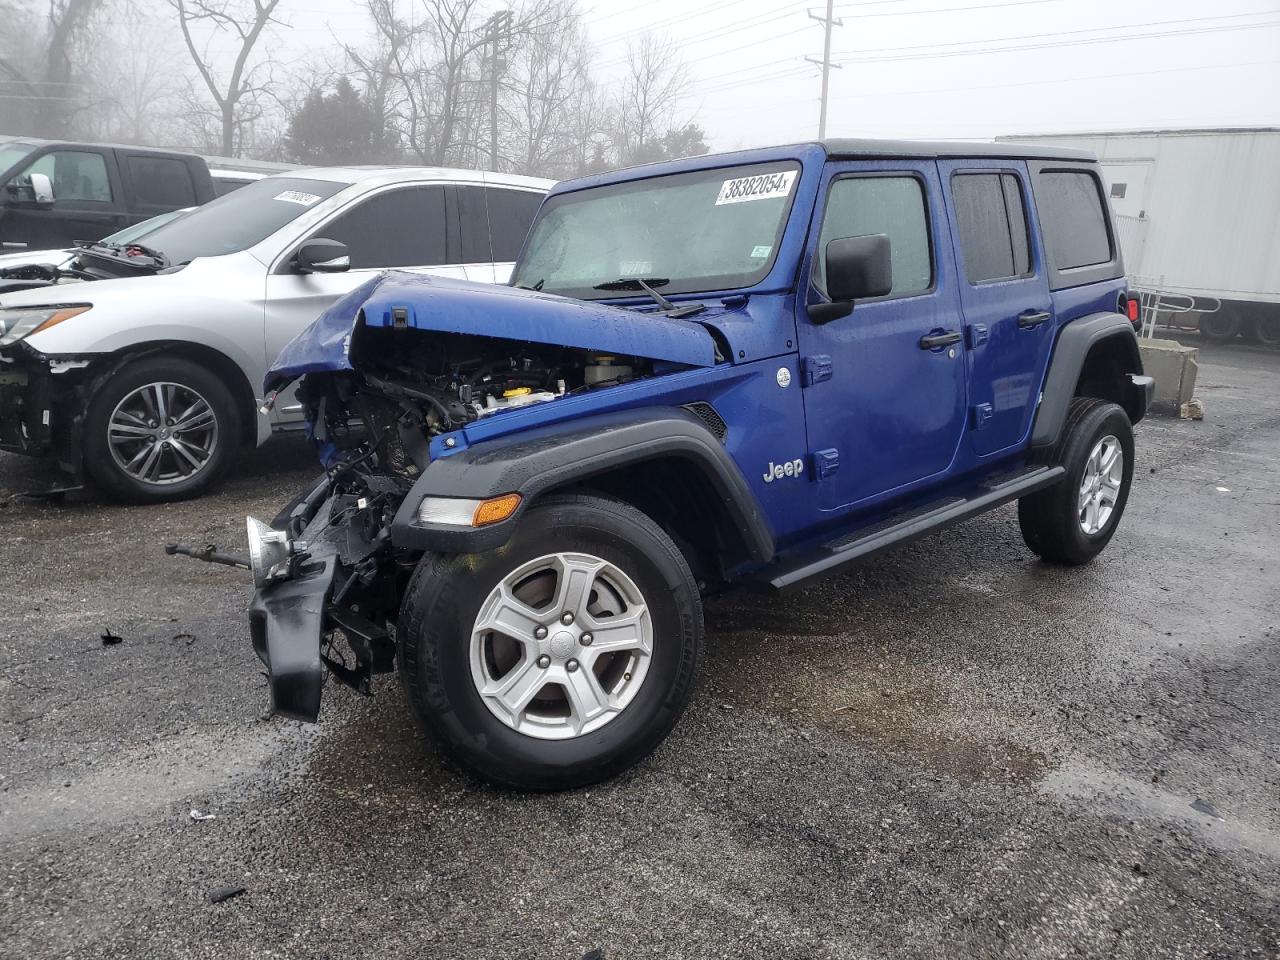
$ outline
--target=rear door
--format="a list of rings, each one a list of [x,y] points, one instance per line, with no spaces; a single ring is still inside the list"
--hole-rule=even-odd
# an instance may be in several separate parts
[[[120,150],[117,154],[122,176],[130,193],[129,222],[140,222],[162,213],[198,205],[200,201],[190,164],[183,158],[145,153],[133,153]]]
[[[1053,344],[1055,327],[1044,254],[1033,224],[1034,210],[1025,163],[1013,159],[940,160],[939,168],[952,219],[969,364],[969,432],[971,449],[978,457],[993,457],[1020,447],[1030,431],[1045,367]]]

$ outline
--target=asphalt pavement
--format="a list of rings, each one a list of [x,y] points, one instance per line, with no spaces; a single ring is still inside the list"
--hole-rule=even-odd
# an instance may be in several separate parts
[[[704,673],[687,716],[653,757],[625,776],[585,791],[534,796],[496,791],[456,773],[416,733],[395,677],[383,679],[371,700],[330,683],[318,726],[265,718],[265,682],[247,639],[248,580],[240,572],[163,555],[167,540],[244,550],[243,515],[267,517],[317,471],[300,441],[283,439],[246,458],[216,496],[163,507],[120,507],[77,493],[58,503],[9,496],[47,481],[38,464],[0,454],[0,565],[8,599],[0,610],[0,957],[579,958],[598,947],[606,958],[1280,957],[1280,354],[1242,345],[1204,348],[1200,376],[1203,422],[1151,419],[1138,427],[1138,470],[1124,523],[1106,553],[1085,569],[1044,567],[1024,547],[1010,506],[783,599],[733,593],[710,601]]]

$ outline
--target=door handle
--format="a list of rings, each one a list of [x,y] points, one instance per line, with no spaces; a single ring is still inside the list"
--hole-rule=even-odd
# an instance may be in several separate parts
[[[923,336],[919,342],[920,349],[931,350],[953,345],[962,339],[960,331],[945,331],[940,333]]]
[[[1051,313],[1047,311],[1040,311],[1028,310],[1018,315],[1017,320],[1018,327],[1022,329],[1028,329],[1033,328],[1051,319]]]

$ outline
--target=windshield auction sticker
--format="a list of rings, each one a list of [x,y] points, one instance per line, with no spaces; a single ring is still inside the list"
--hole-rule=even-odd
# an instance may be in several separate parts
[[[796,171],[780,172],[727,180],[723,183],[714,205],[720,205],[788,196],[790,192],[796,176]]]
[[[288,202],[299,204],[303,206],[310,206],[322,199],[320,196],[308,193],[297,191],[284,191],[274,196],[273,199]]]

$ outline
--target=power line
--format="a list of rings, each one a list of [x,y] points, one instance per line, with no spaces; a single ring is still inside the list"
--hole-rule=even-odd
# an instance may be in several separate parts
[[[804,3],[792,4],[791,8],[781,13],[761,14],[746,21],[741,21],[730,27],[712,30],[679,39],[682,44],[698,43],[709,39],[718,38],[762,26],[792,16],[795,9],[802,7]],[[606,67],[624,62],[628,59],[628,53],[607,58],[596,66]],[[685,63],[702,61],[737,51],[740,47],[734,48],[694,59]]]
[[[842,51],[837,56],[860,57],[866,54],[873,54],[860,62],[899,59],[913,59],[916,57],[897,57],[898,52],[936,50],[945,51],[952,48],[982,44],[1069,37],[1085,33],[1146,28],[1270,15],[1273,11],[1256,12],[1152,22],[1148,24],[1129,24],[1047,33],[919,45],[859,51]],[[1064,46],[1143,37],[1147,34],[1136,34],[1116,38],[1102,37],[1004,48],[992,47],[948,53],[942,52],[937,56],[962,55],[1020,49],[1037,49],[1046,46]],[[1175,31],[1149,34],[1151,36],[1160,36],[1202,32],[1216,32],[1222,29],[1235,29],[1269,25],[1257,24],[1225,25],[1197,30]]]
[[[846,14],[845,17],[851,19],[860,19],[907,16],[925,14],[964,12],[979,10],[1027,6],[1061,2],[1063,0],[1011,0],[1011,2],[990,3],[957,7],[949,7],[889,12],[877,12],[857,14]]]

